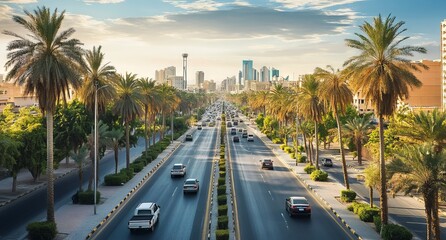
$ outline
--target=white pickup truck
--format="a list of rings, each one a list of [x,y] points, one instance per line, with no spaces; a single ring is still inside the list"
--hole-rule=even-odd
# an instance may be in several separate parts
[[[129,228],[131,232],[134,232],[135,230],[142,229],[146,230],[151,229],[151,231],[154,231],[156,223],[159,221],[160,206],[155,203],[151,202],[146,202],[148,203],[140,203],[135,210],[134,216],[129,220],[128,224],[128,228]]]

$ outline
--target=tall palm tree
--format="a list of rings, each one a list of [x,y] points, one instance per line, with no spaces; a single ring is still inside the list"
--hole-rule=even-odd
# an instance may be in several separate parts
[[[115,88],[117,92],[117,99],[114,105],[114,112],[120,115],[125,125],[125,131],[126,153],[126,166],[128,169],[130,162],[130,122],[134,120],[143,113],[142,109],[141,104],[142,97],[138,83],[136,74],[128,73],[124,75],[120,75],[118,81],[116,81]]]
[[[325,108],[323,103],[319,96],[321,94],[320,90],[320,86],[321,82],[314,77],[314,75],[305,75],[301,88],[299,89],[298,100],[298,107],[302,114],[305,118],[313,121],[314,125],[316,148],[313,161],[314,160],[316,164],[316,169],[319,169],[318,151],[319,151],[318,126],[325,112]]]
[[[124,135],[124,130],[123,132],[121,128],[115,128],[105,133],[105,140],[106,146],[112,149],[113,149],[114,153],[115,163],[115,174],[119,173],[118,172],[119,156],[119,150],[123,144],[123,143],[122,139]]]
[[[144,107],[144,127],[145,135],[144,133],[145,141],[145,149],[147,152],[148,146],[148,140],[149,134],[148,129],[150,125],[149,122],[149,113],[152,112],[153,114],[154,103],[157,98],[157,90],[155,87],[155,81],[151,79],[145,78],[142,78],[138,79],[138,84],[141,90],[143,109]]]
[[[346,135],[352,138],[356,147],[358,160],[358,164],[362,166],[362,147],[364,143],[368,137],[369,132],[374,128],[374,126],[371,121],[371,114],[366,114],[361,117],[358,117],[353,119],[347,120],[346,125],[345,123],[344,128],[346,131]]]
[[[392,176],[389,182],[392,187],[392,190],[396,192],[403,191],[406,195],[415,189],[422,193],[425,206],[426,219],[427,225],[427,240],[440,240],[440,235],[439,226],[435,227],[432,225],[435,225],[433,213],[438,211],[436,202],[437,201],[437,194],[440,188],[445,186],[446,182],[443,175],[445,168],[446,158],[446,154],[443,150],[437,151],[432,143],[425,143],[427,144],[415,145],[408,145],[395,155],[400,159],[399,161],[395,160],[389,164],[389,172]]]
[[[407,98],[409,93],[409,88],[421,86],[421,83],[411,71],[418,70],[418,66],[403,57],[413,56],[413,52],[426,53],[426,49],[421,47],[405,46],[399,47],[400,44],[408,38],[399,36],[407,29],[402,29],[404,22],[399,22],[395,23],[395,17],[388,16],[384,21],[380,15],[374,18],[373,24],[366,22],[360,26],[361,33],[356,33],[360,40],[350,39],[345,39],[347,46],[360,50],[360,55],[351,57],[344,64],[349,71],[353,88],[355,92],[360,91],[368,101],[372,103],[377,117],[379,126],[380,154],[379,160],[380,164],[381,186],[380,203],[382,224],[386,225],[388,222],[388,208],[386,188],[386,178],[384,150],[384,117],[392,115],[396,108],[397,100]]]
[[[322,79],[321,90],[321,97],[324,101],[328,103],[328,107],[330,108],[334,115],[336,120],[338,132],[338,139],[340,147],[340,152],[343,170],[344,182],[346,189],[349,189],[349,183],[346,163],[342,137],[342,128],[339,117],[340,114],[344,114],[348,105],[353,102],[353,95],[346,81],[348,79],[343,76],[339,70],[335,71],[333,67],[329,65],[326,70],[321,68],[316,68],[314,73],[316,78]]]
[[[25,17],[17,16],[13,16],[13,20],[25,28],[29,33],[24,37],[9,31],[3,31],[4,34],[17,38],[8,44],[7,50],[10,51],[7,55],[8,60],[5,65],[6,69],[11,68],[6,76],[6,80],[11,80],[18,85],[24,86],[24,94],[34,95],[39,103],[39,108],[46,117],[47,125],[47,174],[48,178],[47,189],[47,221],[51,222],[55,222],[54,210],[54,171],[53,164],[54,160],[53,145],[53,115],[60,100],[66,101],[70,93],[69,88],[78,89],[81,84],[79,74],[84,66],[83,57],[83,51],[81,47],[82,43],[78,40],[70,37],[76,31],[72,28],[60,32],[65,13],[65,11],[58,13],[57,8],[52,14],[49,8],[43,7],[39,7],[32,13],[25,10]]]
[[[162,120],[162,127],[161,138],[164,138],[166,126],[165,118],[166,120],[166,114],[169,114],[173,105],[175,100],[173,95],[175,90],[174,89],[174,88],[166,84],[164,84],[159,86],[159,96],[161,103],[160,110],[161,108]]]

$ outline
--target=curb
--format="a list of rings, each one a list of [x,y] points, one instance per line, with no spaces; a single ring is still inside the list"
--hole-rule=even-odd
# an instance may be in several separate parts
[[[132,188],[129,192],[107,215],[99,224],[94,227],[86,237],[85,239],[91,239],[96,234],[99,229],[107,223],[110,218],[111,220],[112,215],[118,211],[122,205],[123,205],[130,199],[151,176],[151,175],[157,171],[159,167],[163,165],[166,160],[170,158],[170,157],[181,145],[182,141],[179,142],[181,143],[177,145],[161,160],[146,174],[144,176],[141,181],[138,182],[135,187]]]

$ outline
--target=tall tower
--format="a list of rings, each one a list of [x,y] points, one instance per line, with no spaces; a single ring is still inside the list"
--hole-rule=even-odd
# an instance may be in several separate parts
[[[244,80],[254,80],[253,73],[253,61],[251,60],[243,60],[242,63],[242,68],[243,76]]]
[[[187,59],[188,55],[187,53],[183,53],[182,55],[183,59],[183,72],[184,88],[182,89],[187,90]]]
[[[440,32],[441,36],[440,40],[441,44],[440,46],[441,50],[441,71],[442,89],[441,95],[442,99],[442,109],[445,110],[446,108],[446,93],[445,95],[446,87],[446,58],[446,19],[441,22],[441,27]]]
[[[196,88],[199,89],[203,87],[204,79],[204,72],[202,71],[197,71],[196,74],[195,79],[196,77],[195,81],[196,79]]]

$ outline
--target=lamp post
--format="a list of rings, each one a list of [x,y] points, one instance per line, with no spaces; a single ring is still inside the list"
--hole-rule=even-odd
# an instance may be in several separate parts
[[[94,213],[96,216],[96,204],[97,198],[96,200],[97,192],[97,139],[97,119],[98,111],[97,94],[99,90],[109,86],[108,85],[104,85],[98,88],[98,81],[95,81],[95,85],[94,108]]]

